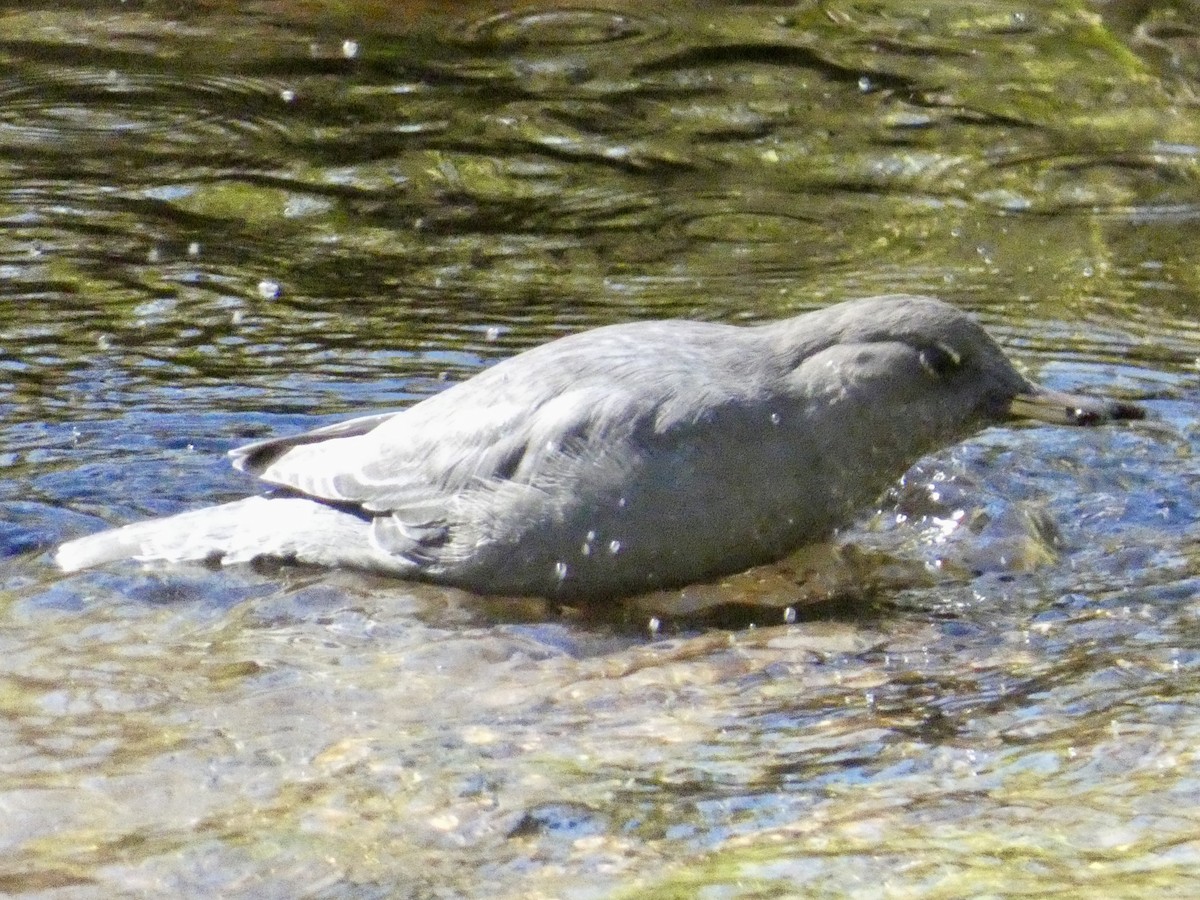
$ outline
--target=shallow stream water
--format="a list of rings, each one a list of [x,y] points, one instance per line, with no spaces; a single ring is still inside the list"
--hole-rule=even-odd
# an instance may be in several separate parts
[[[0,11],[0,777],[0,892],[40,897],[356,897],[1193,896],[1200,891],[1200,425],[1200,26],[1195,2],[484,4],[334,2],[144,2],[7,3]],[[1145,403],[1153,418],[1124,428],[997,428],[924,460],[833,544],[741,577],[596,610],[480,597],[342,571],[114,567],[63,577],[48,562],[58,541],[100,528],[246,495],[257,486],[225,465],[224,450],[249,440],[413,402],[522,349],[593,325],[668,316],[739,322],[780,317],[855,296],[898,291],[933,293],[972,311],[1030,375],[1053,387],[1106,392]]]

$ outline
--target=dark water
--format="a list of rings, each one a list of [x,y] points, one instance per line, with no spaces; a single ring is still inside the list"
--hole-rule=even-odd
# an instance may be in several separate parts
[[[1200,887],[1200,637],[1200,470],[1196,465],[1200,287],[1200,8],[1194,3],[683,3],[588,6],[361,3],[21,3],[0,7],[0,767],[0,891],[45,896],[416,897],[1193,895]],[[477,597],[347,573],[119,567],[63,578],[45,553],[66,536],[253,492],[222,454],[247,438],[298,430],[353,412],[402,406],[521,349],[594,324],[667,316],[758,321],[855,296],[894,291],[932,292],[973,311],[1033,376],[1056,387],[1102,390],[1145,401],[1154,420],[1131,428],[995,430],[922,462],[830,549],[721,584],[599,612]]]

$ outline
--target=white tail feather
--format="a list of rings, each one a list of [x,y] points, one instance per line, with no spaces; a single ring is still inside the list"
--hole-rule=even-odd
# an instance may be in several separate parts
[[[295,497],[252,497],[243,500],[130,525],[70,541],[59,547],[54,560],[61,569],[71,572],[122,559],[171,562],[217,560],[226,563],[246,562],[259,557],[275,557],[328,566],[347,566],[403,573],[409,570],[412,564],[383,552],[371,543],[369,522],[353,514],[316,501]]]

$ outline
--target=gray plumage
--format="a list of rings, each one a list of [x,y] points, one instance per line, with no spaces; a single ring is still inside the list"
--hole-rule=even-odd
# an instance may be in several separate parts
[[[261,441],[230,452],[235,466],[281,489],[277,495],[253,498],[100,533],[63,544],[56,559],[70,571],[118,559],[244,561],[261,556],[368,569],[491,593],[601,598],[698,581],[777,559],[845,523],[922,455],[1013,414],[1078,425],[1142,415],[1133,405],[1051,393],[1024,379],[982,329],[963,313],[932,298],[899,295],[854,301],[775,323],[746,328],[681,320],[609,326],[569,336],[520,354],[403,411],[363,417],[296,436]]]

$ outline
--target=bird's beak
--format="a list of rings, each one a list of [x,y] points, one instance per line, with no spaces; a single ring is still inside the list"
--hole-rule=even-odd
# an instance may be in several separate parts
[[[1146,417],[1146,409],[1133,403],[1106,398],[1053,391],[1031,385],[1031,389],[1018,394],[1012,400],[1009,407],[1010,418],[1047,422],[1060,425],[1089,426],[1122,420],[1140,420]]]

